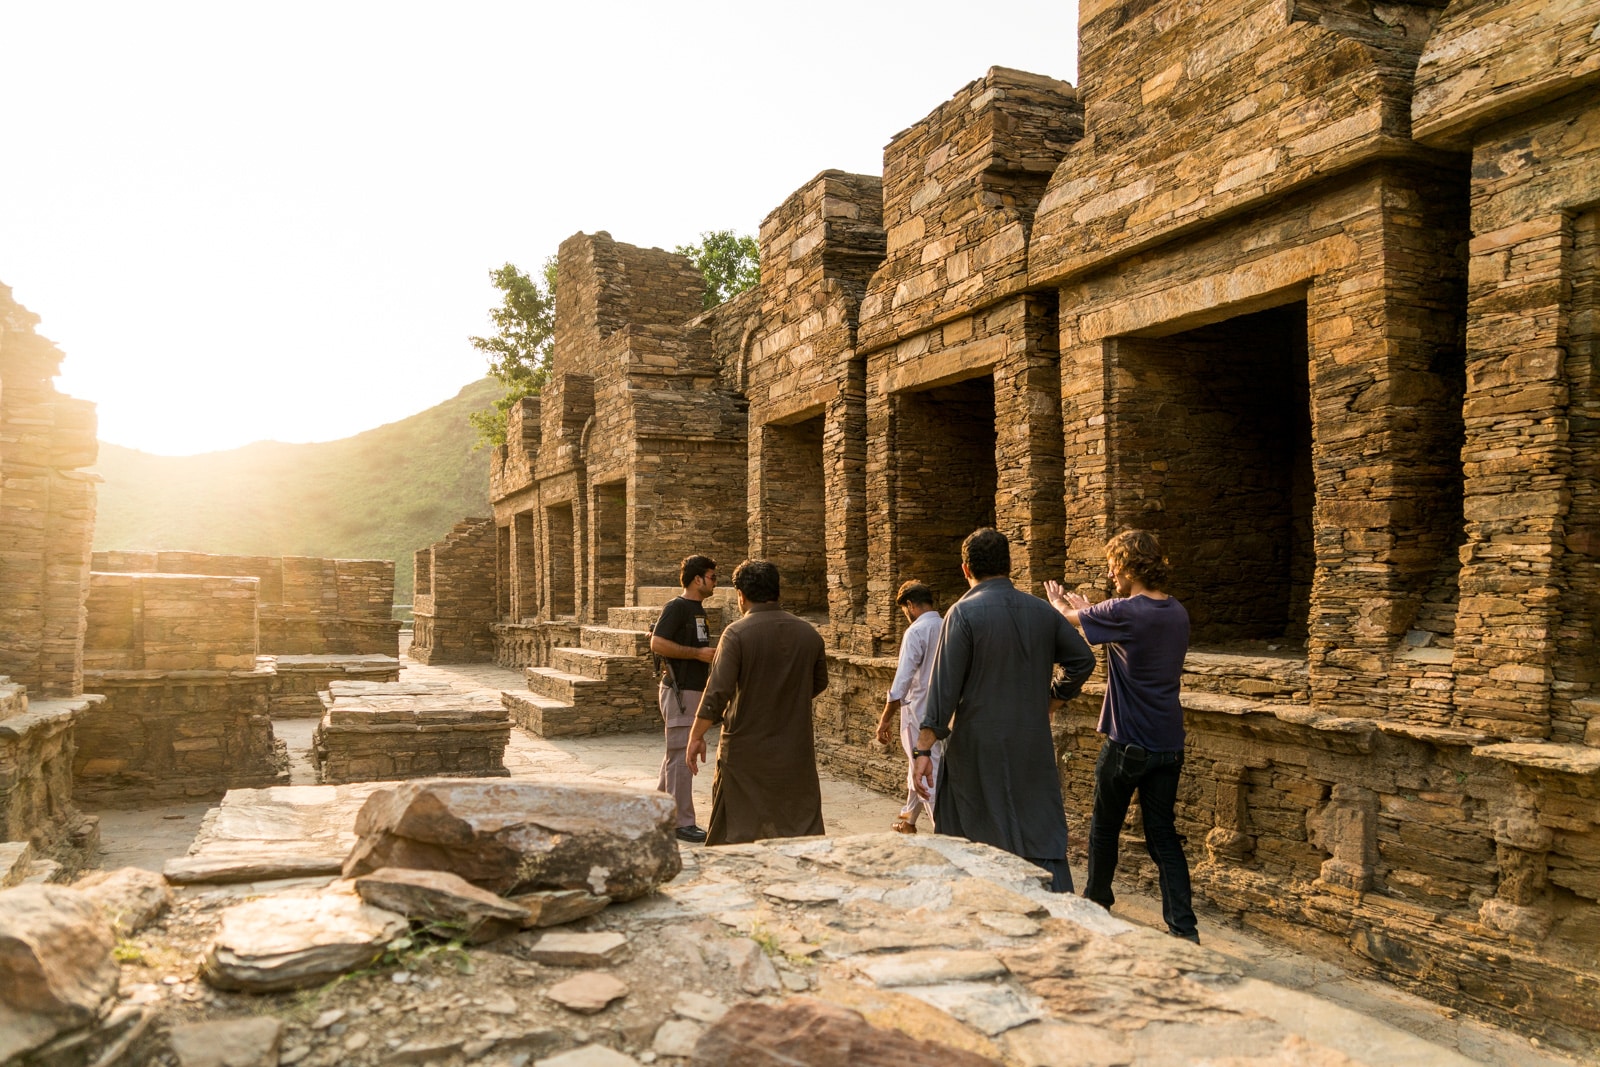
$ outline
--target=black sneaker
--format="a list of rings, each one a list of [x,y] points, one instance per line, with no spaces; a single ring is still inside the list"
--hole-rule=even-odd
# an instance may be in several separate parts
[[[707,835],[705,830],[695,825],[676,827],[675,834],[678,840],[693,843],[704,843]]]

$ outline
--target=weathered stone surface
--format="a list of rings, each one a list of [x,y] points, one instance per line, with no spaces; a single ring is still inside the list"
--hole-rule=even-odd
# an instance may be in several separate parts
[[[672,830],[676,815],[672,799],[662,794],[596,786],[439,779],[377,790],[363,807],[356,822],[358,840],[343,868],[348,878],[387,866],[447,869],[484,888],[503,894],[552,889],[583,889],[621,901],[639,897],[679,873],[681,863]]]
[[[512,903],[528,910],[529,918],[525,925],[532,927],[544,927],[564,924],[600,912],[610,903],[611,898],[603,895],[598,896],[586,890],[551,890],[517,894],[507,897]]]
[[[899,1031],[874,1027],[858,1012],[807,997],[790,997],[778,1004],[750,1003],[738,1005],[705,1033],[696,1046],[691,1062],[699,1067],[757,1067],[780,1063],[818,1067],[893,1067],[916,1062],[938,1063],[952,1067],[986,1067],[995,1061],[957,1048],[911,1037]]]
[[[339,873],[355,841],[354,822],[361,807],[378,786],[374,783],[357,783],[334,786],[304,786],[230,790],[219,805],[208,811],[187,856],[167,862],[163,872],[173,884],[254,882],[272,879]]]
[[[591,1044],[567,1051],[556,1056],[535,1061],[535,1067],[638,1067],[638,1061],[632,1057],[603,1045]]]
[[[474,943],[486,942],[520,929],[530,917],[526,910],[478,887],[449,872],[395,868],[383,868],[355,879],[355,888],[362,899],[376,907],[393,912]]]
[[[544,992],[547,997],[572,1011],[582,1014],[591,1014],[601,1011],[614,1001],[626,996],[629,992],[628,985],[605,972],[584,972],[550,987]]]
[[[669,1019],[658,1028],[652,1040],[651,1048],[658,1056],[685,1057],[692,1056],[695,1046],[705,1031],[705,1026],[688,1019]]]
[[[407,680],[390,682],[334,681],[321,697],[325,712],[313,735],[312,757],[320,780],[326,783],[446,776],[506,776],[503,760],[511,722],[498,690],[461,691],[444,682]]]
[[[397,656],[399,623],[393,619],[394,563],[390,560],[331,559],[292,556],[278,557],[226,555],[181,551],[142,552],[110,551],[93,554],[94,572],[232,576],[259,581],[258,622],[260,653],[273,656]]]
[[[281,1020],[268,1016],[258,1016],[253,1018],[223,1020],[180,1025],[173,1028],[168,1039],[180,1067],[277,1067],[283,1027]]]
[[[54,886],[26,885],[0,891],[0,1062],[40,1045],[61,1033],[91,1024],[104,1002],[117,991],[118,973],[111,954],[116,939],[110,924],[93,900],[73,890]]]
[[[127,935],[142,929],[167,909],[173,897],[163,876],[140,868],[127,867],[114,870],[90,872],[72,886],[98,905],[110,920],[119,935]]]
[[[405,917],[365,904],[349,885],[322,890],[289,891],[231,907],[222,913],[217,935],[208,949],[202,972],[207,981],[221,989],[260,992],[302,988],[318,984],[375,961],[388,943],[408,929]]]
[[[627,938],[620,933],[607,931],[591,933],[548,933],[541,936],[523,951],[523,955],[536,962],[560,966],[593,967],[609,965],[626,957],[628,951]]]

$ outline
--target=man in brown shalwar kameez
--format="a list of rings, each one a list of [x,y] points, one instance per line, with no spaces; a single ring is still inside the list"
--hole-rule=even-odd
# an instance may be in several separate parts
[[[823,639],[812,625],[780,608],[778,568],[764,560],[746,560],[735,570],[732,578],[743,617],[724,628],[687,746],[686,761],[694,774],[706,757],[705,733],[714,725],[722,725],[706,841],[708,845],[743,843],[765,838],[820,835],[824,833],[813,736],[812,699],[828,685]]]

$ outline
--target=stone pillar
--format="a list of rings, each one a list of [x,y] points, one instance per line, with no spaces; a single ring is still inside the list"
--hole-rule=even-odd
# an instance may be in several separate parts
[[[1494,821],[1496,851],[1497,883],[1495,896],[1481,904],[1479,918],[1487,927],[1537,943],[1548,934],[1554,922],[1548,883],[1548,854],[1554,842],[1554,833],[1538,821],[1536,793],[1524,784],[1518,784],[1513,791],[1512,810]]]
[[[1475,235],[1471,247],[1468,388],[1464,409],[1468,437],[1464,448],[1466,543],[1463,549],[1454,661],[1458,722],[1500,737],[1549,735],[1551,664],[1562,593],[1555,579],[1565,550],[1565,518],[1570,504],[1568,390],[1564,369],[1573,240],[1571,220],[1565,213],[1553,213]]]
[[[1374,863],[1377,855],[1376,838],[1378,796],[1373,790],[1345,783],[1335,783],[1328,803],[1308,820],[1313,843],[1331,856],[1321,865],[1320,882],[1358,893],[1367,891],[1372,885]]]
[[[1247,863],[1255,849],[1255,839],[1248,834],[1248,781],[1249,769],[1244,763],[1219,761],[1212,766],[1216,792],[1214,807],[1215,826],[1207,833],[1205,840],[1206,859],[1209,864],[1221,867],[1235,867]]]
[[[997,486],[995,506],[996,525],[1012,542],[1012,578],[1019,588],[1042,593],[1043,580],[1059,578],[1065,565],[1062,497],[1063,459],[1057,324],[1053,297],[1027,296],[1006,307],[1011,320],[1006,323],[1007,353],[995,370],[995,407]],[[995,313],[989,314],[988,325],[997,326]]]

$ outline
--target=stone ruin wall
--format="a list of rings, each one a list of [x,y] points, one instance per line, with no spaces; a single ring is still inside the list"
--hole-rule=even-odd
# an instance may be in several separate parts
[[[353,560],[295,556],[275,557],[231,555],[176,551],[110,551],[94,553],[93,568],[95,572],[205,575],[253,577],[259,580],[258,620],[260,653],[268,655],[398,655],[399,622],[393,619],[394,563],[389,560]]]
[[[94,462],[97,452],[94,405],[56,392],[53,382],[63,356],[53,343],[34,332],[39,318],[13,301],[10,289],[0,284],[0,842],[27,842],[45,852],[92,849],[97,831],[94,821],[79,814],[73,802],[74,725],[97,699],[83,697],[82,644],[97,477],[81,470]]]
[[[902,769],[870,741],[903,627],[891,593],[907,577],[931,582],[944,603],[959,593],[959,537],[990,522],[1013,538],[1015,579],[1035,592],[1049,575],[1101,591],[1104,540],[1135,524],[1163,532],[1196,630],[1184,691],[1190,738],[1180,812],[1201,894],[1242,921],[1446,1000],[1534,1029],[1600,1032],[1600,709],[1593,627],[1600,612],[1600,403],[1595,332],[1600,270],[1600,32],[1592,6],[1494,0],[1383,5],[1099,1],[1081,6],[1080,86],[996,67],[889,142],[882,179],[824,170],[763,221],[761,284],[715,311],[665,321],[636,314],[637,293],[594,284],[600,256],[636,257],[677,293],[669,256],[581,234],[563,245],[556,373],[543,398],[523,402],[491,485],[500,537],[494,631],[508,662],[529,663],[596,616],[617,566],[595,495],[580,488],[585,427],[603,425],[609,456],[636,448],[637,425],[599,414],[622,390],[624,353],[649,351],[744,416],[745,502],[705,499],[701,523],[747,525],[748,551],[780,563],[791,606],[818,621],[830,645],[832,684],[816,705],[820,760],[832,770],[897,791]],[[1075,848],[1087,831],[1099,691],[1093,684],[1055,726]],[[624,598],[704,542],[659,539],[642,523],[627,530]],[[1152,879],[1136,826],[1124,837],[1129,875]]]

